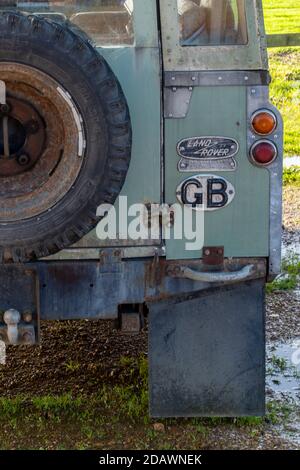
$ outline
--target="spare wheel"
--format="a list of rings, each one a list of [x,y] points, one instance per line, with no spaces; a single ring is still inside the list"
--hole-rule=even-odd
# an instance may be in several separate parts
[[[103,57],[96,51],[85,37],[66,24],[59,24],[44,18],[12,12],[1,12],[0,18],[0,261],[24,262],[52,254],[76,242],[97,224],[97,207],[102,203],[114,203],[123,185],[129,165],[131,150],[131,129],[129,113],[125,98],[117,79]]]

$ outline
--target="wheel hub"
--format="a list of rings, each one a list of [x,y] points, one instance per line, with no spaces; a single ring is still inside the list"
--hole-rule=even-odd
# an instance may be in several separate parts
[[[31,104],[12,97],[7,97],[6,103],[0,107],[0,176],[10,176],[17,175],[29,170],[41,156],[43,152],[46,140],[46,133],[45,126],[41,117],[35,108]]]
[[[0,62],[0,197],[2,201],[0,208],[0,222],[16,221],[37,216],[48,211],[66,195],[75,183],[82,167],[85,147],[85,138],[81,115],[69,94],[54,79],[37,69],[21,64],[16,63]]]

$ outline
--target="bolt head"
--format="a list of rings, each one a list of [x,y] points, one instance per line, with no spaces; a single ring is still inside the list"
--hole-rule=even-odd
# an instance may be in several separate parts
[[[1,103],[0,110],[3,114],[5,114],[9,113],[10,109],[10,106],[6,103],[2,104]]]
[[[17,162],[20,166],[24,166],[29,164],[28,163],[30,162],[30,157],[26,154],[22,154],[17,157]]]
[[[27,323],[31,323],[32,321],[33,315],[32,317],[32,312],[28,311],[25,311],[23,314],[23,320]]]

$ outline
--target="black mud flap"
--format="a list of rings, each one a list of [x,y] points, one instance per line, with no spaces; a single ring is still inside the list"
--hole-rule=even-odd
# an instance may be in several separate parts
[[[152,417],[241,416],[259,416],[265,414],[265,355],[264,280],[258,280],[231,286],[210,289],[179,300],[162,302],[150,305],[149,318],[149,349],[150,369],[149,373],[150,391],[150,413]]]

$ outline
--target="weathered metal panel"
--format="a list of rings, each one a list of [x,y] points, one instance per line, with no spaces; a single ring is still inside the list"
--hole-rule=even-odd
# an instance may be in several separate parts
[[[139,203],[160,203],[161,199],[161,88],[159,48],[138,48],[126,47],[124,48],[104,48],[100,51],[109,63],[120,82],[129,105],[133,132],[133,141],[131,163],[121,195],[126,195],[128,199],[128,205]],[[92,248],[106,246],[159,244],[160,240],[152,241],[144,240],[136,242],[128,240],[115,240],[102,242],[97,238],[95,229],[74,246],[78,248]],[[118,200],[114,206],[118,209]]]
[[[158,47],[157,17],[157,0],[134,0],[134,18],[135,40],[135,47]]]
[[[265,411],[265,348],[264,325],[264,280],[258,280],[231,287],[213,289],[171,302],[158,303],[150,306],[149,319],[150,396],[150,414],[154,417],[226,416],[240,416],[263,415]]]
[[[127,303],[143,303],[145,290],[144,283],[145,277],[144,273],[145,267],[143,262],[125,263],[119,263],[115,260],[108,260],[104,262],[90,262],[78,261],[74,263],[68,262],[40,263],[39,268],[41,291],[41,318],[46,319],[54,319],[59,320],[87,318],[92,319],[113,319],[118,317],[118,304]]]
[[[248,123],[247,116],[247,87],[236,86],[214,87],[194,87],[188,115],[183,119],[165,119],[165,130],[166,202],[172,204],[177,201],[175,192],[178,185],[189,176],[192,176],[196,173],[182,173],[178,171],[178,163],[180,159],[176,151],[178,142],[185,138],[196,136],[225,136],[236,140],[239,144],[239,151],[234,158],[238,164],[236,170],[214,174],[224,177],[235,187],[235,197],[231,204],[211,213],[205,213],[204,218],[205,239],[204,244],[210,246],[225,246],[225,257],[245,257],[258,256],[267,257],[269,253],[269,218],[270,212],[269,189],[270,182],[268,170],[253,166],[249,160],[246,140]],[[199,258],[201,254],[195,251],[185,251],[186,239],[182,240],[170,240],[166,242],[167,256],[170,259]]]

